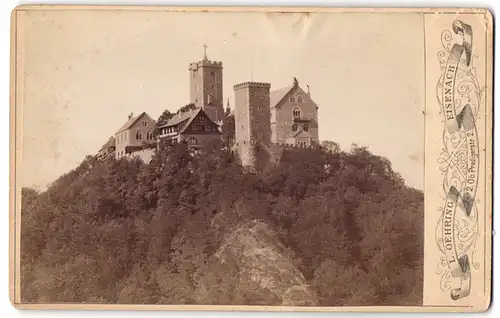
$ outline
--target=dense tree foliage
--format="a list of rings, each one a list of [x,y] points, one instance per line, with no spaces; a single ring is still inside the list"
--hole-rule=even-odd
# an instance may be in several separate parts
[[[193,103],[189,103],[191,104],[188,104],[180,108],[176,113],[177,114],[185,112],[192,110],[195,110],[197,108],[195,104]]]
[[[397,305],[420,304],[422,300],[423,262],[423,193],[406,186],[387,159],[371,154],[367,149],[356,147],[349,153],[339,151],[332,142],[329,149],[286,149],[280,163],[252,172],[245,172],[228,150],[216,144],[210,145],[200,153],[192,154],[184,143],[157,152],[149,165],[137,160],[111,158],[100,162],[89,156],[74,170],[60,177],[44,192],[22,189],[21,292],[23,302],[161,303],[174,304],[188,304],[207,298],[211,303],[274,304],[274,299],[259,299],[259,291],[240,290],[235,297],[238,268],[232,263],[217,264],[214,256],[228,235],[247,222],[259,219],[277,232],[283,245],[293,251],[293,260],[316,293],[319,305]],[[212,287],[204,295],[200,285]]]

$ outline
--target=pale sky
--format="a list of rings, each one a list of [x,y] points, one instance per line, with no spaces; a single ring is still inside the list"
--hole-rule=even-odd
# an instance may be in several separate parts
[[[157,11],[85,11],[61,10],[24,13],[20,20],[20,65],[24,67],[24,95],[21,181],[23,185],[41,187],[77,166],[87,154],[95,154],[102,144],[122,126],[130,112],[138,113],[145,111],[156,119],[164,109],[175,111],[189,102],[189,81],[188,64],[203,58],[203,42],[208,44],[208,59],[224,62],[224,101],[233,99],[233,84],[251,80],[253,64],[253,80],[271,83],[271,90],[290,85],[296,76],[304,90],[309,84],[312,98],[319,106],[319,136],[321,140],[334,140],[348,151],[352,142],[367,147],[375,154],[387,157],[410,186],[423,189],[424,127],[424,68],[422,15],[413,13],[331,13],[309,14],[231,13],[180,13]]]

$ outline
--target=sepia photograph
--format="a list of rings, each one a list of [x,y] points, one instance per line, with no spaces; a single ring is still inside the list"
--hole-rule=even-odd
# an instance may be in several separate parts
[[[63,304],[104,305],[237,306],[291,308],[388,306],[402,308],[429,305],[474,308],[489,300],[487,223],[488,159],[488,88],[488,25],[474,15],[438,17],[428,11],[320,11],[155,9],[21,6],[13,14],[14,137],[15,190],[14,217],[14,302],[23,305]],[[443,295],[443,303],[424,291]],[[475,15],[489,15],[484,9]]]

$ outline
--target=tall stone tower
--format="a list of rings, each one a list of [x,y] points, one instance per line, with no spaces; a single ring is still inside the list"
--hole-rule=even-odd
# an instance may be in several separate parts
[[[235,97],[235,136],[236,146],[243,166],[254,166],[256,162],[256,157],[255,146],[259,144],[267,146],[271,144],[270,103],[270,84],[257,82],[245,82],[234,85]]]
[[[223,71],[222,62],[212,61],[208,60],[206,52],[207,45],[204,45],[204,57],[201,61],[190,63],[189,67],[190,75],[190,101],[198,107],[202,107],[211,119],[217,122],[221,122],[224,118],[223,99]]]

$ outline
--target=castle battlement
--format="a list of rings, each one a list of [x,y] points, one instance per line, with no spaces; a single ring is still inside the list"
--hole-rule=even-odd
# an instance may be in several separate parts
[[[211,67],[215,67],[222,68],[222,62],[218,61],[202,60],[201,61],[195,62],[189,64],[189,70],[195,70],[201,67],[207,66]]]
[[[278,143],[272,143],[268,146],[266,146],[270,149],[277,149],[275,150],[282,149],[288,149],[292,148],[301,149],[316,149],[322,147],[319,145],[302,145],[298,144]]]
[[[244,83],[237,84],[233,86],[234,90],[239,89],[247,87],[253,87],[266,88],[270,88],[271,86],[271,84],[270,83],[260,82],[242,82]]]

